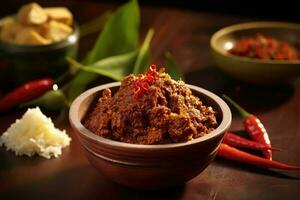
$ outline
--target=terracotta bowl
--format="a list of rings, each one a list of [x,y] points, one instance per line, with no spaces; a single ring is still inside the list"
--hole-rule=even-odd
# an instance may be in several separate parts
[[[217,112],[217,118],[219,125],[216,129],[209,134],[200,138],[188,142],[172,144],[148,145],[131,144],[110,140],[94,134],[83,126],[81,122],[90,109],[101,95],[103,89],[109,88],[114,92],[119,88],[120,83],[116,82],[99,86],[88,90],[75,99],[70,108],[69,117],[71,125],[75,131],[90,163],[102,174],[109,179],[120,184],[131,187],[145,189],[154,189],[182,184],[196,176],[208,166],[214,158],[225,132],[229,127],[231,123],[231,113],[229,108],[223,100],[214,94],[204,89],[192,85],[188,85],[194,95],[199,96],[205,105],[211,105]]]

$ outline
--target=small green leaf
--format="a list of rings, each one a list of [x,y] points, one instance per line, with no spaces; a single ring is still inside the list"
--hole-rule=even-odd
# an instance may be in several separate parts
[[[184,79],[184,75],[182,71],[181,70],[173,57],[170,52],[166,52],[165,55],[166,61],[167,59],[168,73],[171,77],[171,78],[175,80]]]
[[[115,56],[108,57],[90,65],[83,65],[76,61],[70,57],[67,58],[68,62],[72,65],[82,70],[99,74],[100,75],[106,76],[118,81],[119,81],[124,78],[124,76],[128,75],[131,71],[133,64],[136,59],[137,55],[137,50],[132,52]]]
[[[136,75],[140,73],[144,73],[147,69],[149,64],[150,54],[150,45],[152,38],[154,34],[154,29],[150,29],[147,34],[143,43],[139,51],[138,56],[134,65],[133,74]]]

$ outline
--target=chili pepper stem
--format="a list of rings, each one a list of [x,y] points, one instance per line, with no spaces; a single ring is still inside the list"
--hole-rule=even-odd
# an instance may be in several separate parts
[[[238,110],[241,116],[245,119],[252,114],[249,113],[238,104],[229,97],[227,95],[223,94],[222,97],[227,101],[234,107]]]
[[[268,148],[273,151],[281,151],[281,149],[279,148],[273,147]]]

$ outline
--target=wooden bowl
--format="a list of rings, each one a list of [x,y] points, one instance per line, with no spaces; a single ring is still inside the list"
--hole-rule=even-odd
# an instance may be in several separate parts
[[[72,127],[75,131],[84,150],[87,158],[90,162],[98,171],[109,179],[120,184],[131,187],[145,189],[154,189],[182,184],[196,176],[206,168],[214,158],[225,132],[229,127],[231,123],[231,113],[229,108],[223,100],[211,92],[195,86],[186,85],[192,90],[193,94],[199,96],[205,105],[212,106],[217,112],[217,118],[219,125],[214,131],[200,138],[188,142],[171,144],[148,145],[132,144],[110,140],[97,135],[85,128],[81,122],[87,113],[101,95],[103,89],[109,88],[114,92],[120,87],[120,82],[116,82],[99,86],[88,90],[75,99],[71,106],[69,114],[69,119]]]
[[[226,27],[216,32],[212,37],[210,43],[213,57],[218,67],[230,76],[242,81],[254,84],[261,84],[265,85],[282,84],[294,81],[296,78],[300,77],[300,60],[292,61],[267,60],[243,57],[230,54],[228,50],[234,46],[237,40],[244,36],[254,36],[258,33],[287,41],[295,45],[300,45],[300,25],[298,24],[278,22],[252,22],[248,23],[244,23]]]

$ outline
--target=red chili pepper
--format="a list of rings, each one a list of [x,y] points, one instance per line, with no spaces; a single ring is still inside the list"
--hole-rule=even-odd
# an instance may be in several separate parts
[[[235,134],[231,133],[226,133],[226,134],[223,139],[222,143],[227,144],[234,147],[238,147],[251,149],[256,150],[265,150],[269,149],[272,150],[279,151],[280,149],[272,147],[270,147],[267,145],[252,141],[241,137]]]
[[[31,81],[24,84],[14,89],[10,92],[0,99],[0,111],[3,111],[13,107],[17,105],[28,101],[40,96],[46,92],[52,89],[54,82],[52,79],[44,78],[45,79],[40,79]]]
[[[243,124],[245,129],[251,138],[255,141],[268,146],[271,147],[271,144],[268,133],[267,132],[260,120],[255,116],[254,115],[249,113],[240,106],[230,98],[228,96],[224,95],[222,96],[235,107],[239,112],[244,119],[244,120]],[[264,157],[270,160],[272,160],[272,154],[271,150],[262,150]]]
[[[217,154],[219,156],[227,159],[236,161],[252,165],[259,167],[272,168],[280,169],[293,170],[300,170],[300,166],[296,166],[290,165],[283,163],[266,159],[261,157],[250,154],[237,149],[226,144],[221,144]]]

